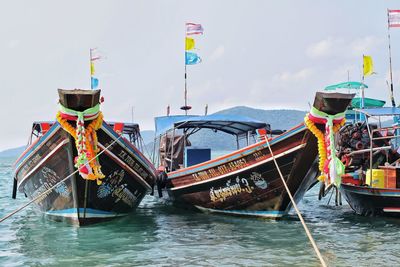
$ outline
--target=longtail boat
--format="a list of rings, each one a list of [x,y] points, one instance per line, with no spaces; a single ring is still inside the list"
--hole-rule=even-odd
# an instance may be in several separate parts
[[[138,124],[116,123],[105,123],[100,108],[100,90],[64,90],[58,89],[60,109],[55,122],[37,122],[33,124],[31,139],[27,148],[15,163],[14,168],[14,180],[13,197],[15,198],[17,191],[22,192],[37,205],[39,209],[52,219],[59,221],[64,220],[77,225],[84,225],[98,222],[125,215],[135,210],[147,192],[151,190],[155,180],[156,172],[153,166],[139,150],[136,146],[140,136]]]
[[[206,116],[168,116],[156,118],[156,133],[159,144],[158,162],[160,173],[157,183],[160,196],[164,195],[160,189],[166,187],[169,198],[175,205],[196,208],[202,211],[235,215],[256,216],[270,218],[280,218],[289,212],[291,203],[269,150],[268,142],[287,184],[296,202],[300,201],[307,190],[317,182],[316,178],[319,173],[317,157],[317,140],[304,123],[286,131],[271,130],[269,124],[244,117],[236,116],[223,116],[214,114]],[[210,148],[191,148],[189,137],[202,129],[210,129],[216,132],[221,132],[235,136],[237,140],[254,136],[256,140],[255,144],[250,144],[231,153],[212,159]],[[333,115],[344,111],[354,95],[334,93],[317,93],[314,102],[314,109]]]
[[[341,177],[341,181],[339,185],[339,190],[350,206],[357,214],[365,216],[387,216],[400,217],[400,155],[398,151],[400,144],[399,140],[400,134],[400,127],[398,120],[400,113],[400,109],[395,107],[383,107],[381,108],[369,108],[355,110],[359,113],[364,115],[365,120],[357,123],[346,125],[338,132],[338,141],[337,146],[338,154],[345,166],[345,170]],[[386,126],[381,123],[386,118],[395,118],[395,124],[388,127],[386,122]]]

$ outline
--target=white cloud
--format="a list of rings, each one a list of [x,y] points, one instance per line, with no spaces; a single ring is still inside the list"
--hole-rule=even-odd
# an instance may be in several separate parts
[[[8,48],[13,49],[17,47],[18,45],[19,47],[20,41],[21,40],[10,40],[8,43]]]
[[[350,44],[350,47],[353,54],[358,55],[363,54],[367,54],[371,53],[377,48],[384,42],[383,38],[379,38],[374,36],[367,36],[353,40]]]
[[[225,51],[225,47],[223,45],[219,45],[212,53],[210,57],[210,61],[215,61],[219,59],[224,55]]]
[[[273,77],[273,80],[277,82],[290,82],[290,83],[307,80],[308,78],[312,76],[315,71],[311,68],[305,68],[295,72],[288,72],[288,71],[277,74]]]
[[[326,39],[318,42],[309,46],[307,50],[307,55],[308,55],[313,58],[317,58],[329,56],[331,55],[333,48],[334,50],[335,42],[337,45],[338,41],[336,41],[332,38],[331,37]]]
[[[333,57],[346,59],[350,57],[358,57],[363,54],[371,54],[377,51],[384,42],[384,38],[380,38],[376,36],[364,36],[353,39],[349,39],[337,38],[330,37],[326,38],[308,46],[307,50],[307,55],[315,59],[319,59]]]

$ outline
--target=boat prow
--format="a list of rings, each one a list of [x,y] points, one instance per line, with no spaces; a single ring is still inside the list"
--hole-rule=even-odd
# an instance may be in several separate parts
[[[111,219],[128,214],[136,208],[147,192],[151,190],[155,180],[156,172],[153,166],[133,144],[123,136],[125,127],[123,123],[118,124],[118,129],[109,125],[102,120],[102,116],[98,108],[100,97],[100,90],[59,90],[61,109],[56,122],[34,123],[33,130],[33,136],[38,139],[31,144],[17,161],[14,168],[16,187],[29,198],[35,201],[40,210],[51,218],[59,221],[64,220],[77,225],[83,225]],[[132,131],[139,128],[131,125],[125,125]],[[77,124],[82,132],[76,132]],[[83,140],[85,146],[79,142]],[[84,121],[78,121],[78,117]]]

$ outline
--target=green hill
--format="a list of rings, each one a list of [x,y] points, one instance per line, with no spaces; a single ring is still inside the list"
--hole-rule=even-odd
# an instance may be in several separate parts
[[[19,157],[22,153],[24,150],[26,146],[21,146],[21,147],[9,149],[5,150],[0,152],[0,158],[4,158]]]
[[[216,112],[215,114],[230,115],[238,115],[247,117],[270,124],[272,129],[288,130],[302,122],[306,113],[305,111],[293,110],[270,110],[256,109],[244,106],[239,106],[227,109]],[[215,150],[233,150],[236,146],[236,139],[232,136],[228,134],[220,132],[215,133],[211,130],[203,129],[190,137],[190,139],[192,146],[205,147],[209,147]],[[145,135],[142,134],[145,144],[147,144],[148,149],[153,149],[154,131],[144,131]],[[240,144],[244,145],[245,140],[242,140]]]
[[[286,130],[302,122],[306,112],[297,110],[270,110],[256,109],[244,106],[239,106],[215,112],[215,114],[232,115],[237,115],[244,116],[270,124],[272,129]],[[229,150],[236,147],[236,140],[233,136],[223,133],[215,133],[210,130],[204,129],[193,135],[190,139],[192,146],[209,147],[215,150]],[[143,140],[146,145],[148,151],[153,150],[154,130],[145,130],[141,132]],[[25,146],[6,150],[0,152],[0,157],[18,157],[24,150]],[[243,139],[241,145],[245,144]]]

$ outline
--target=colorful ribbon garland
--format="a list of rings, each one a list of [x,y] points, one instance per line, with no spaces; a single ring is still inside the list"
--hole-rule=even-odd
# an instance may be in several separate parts
[[[345,114],[344,112],[333,115],[330,115],[319,110],[314,107],[312,107],[311,111],[305,116],[304,120],[307,127],[316,137],[318,141],[319,167],[321,174],[317,179],[328,184],[333,184],[338,187],[340,187],[341,177],[344,173],[346,167],[336,155],[336,151],[334,139],[334,135],[345,123]],[[316,127],[315,123],[320,124],[325,124],[325,135]]]
[[[81,112],[69,109],[60,104],[60,109],[56,117],[62,128],[74,137],[78,155],[75,159],[75,167],[78,168],[81,177],[88,180],[96,180],[98,185],[102,183],[100,179],[105,177],[101,171],[101,167],[97,155],[99,151],[96,131],[101,127],[103,120],[103,116],[100,110],[100,104]],[[66,120],[72,120],[76,121],[76,128],[75,128]],[[85,122],[90,120],[92,121],[85,129]]]

